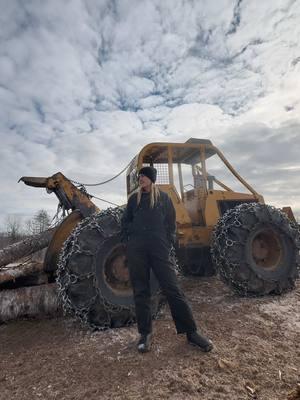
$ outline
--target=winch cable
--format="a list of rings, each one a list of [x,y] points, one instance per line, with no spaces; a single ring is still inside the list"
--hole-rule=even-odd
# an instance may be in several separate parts
[[[88,193],[89,197],[90,195],[91,197],[107,203],[113,205],[117,207],[119,207],[121,206],[117,204],[106,200],[98,197],[94,195]]]
[[[107,183],[110,182],[115,179],[123,173],[124,173],[131,163],[131,160],[125,167],[125,168],[121,170],[118,174],[111,178],[107,180],[102,182],[96,183],[91,184],[83,183],[70,179],[71,182],[77,186],[79,186],[87,195],[91,197],[107,203],[113,205],[117,207],[121,207],[118,204],[108,201],[102,198],[96,196],[87,192],[85,188],[85,186],[99,186]]]
[[[105,184],[115,179],[123,173],[129,166],[131,162],[131,160],[126,166],[125,168],[121,170],[118,174],[111,178],[107,180],[102,182],[89,184],[87,183],[81,183],[74,180],[70,179],[71,182],[77,185],[88,186],[97,186]]]

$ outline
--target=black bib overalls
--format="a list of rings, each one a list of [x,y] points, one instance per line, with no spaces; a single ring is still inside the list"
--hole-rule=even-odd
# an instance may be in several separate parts
[[[122,235],[127,245],[127,256],[131,282],[133,288],[138,330],[141,335],[149,334],[152,329],[150,279],[150,268],[153,271],[167,299],[176,328],[177,333],[183,333],[196,331],[196,326],[191,309],[187,302],[183,292],[179,287],[173,265],[169,256],[171,245],[171,241],[175,233],[175,211],[172,203],[168,195],[164,192],[160,192],[160,198],[158,203],[152,209],[150,206],[150,197],[149,193],[143,193],[141,199],[139,206],[137,206],[136,193],[129,199],[125,213],[122,222]]]

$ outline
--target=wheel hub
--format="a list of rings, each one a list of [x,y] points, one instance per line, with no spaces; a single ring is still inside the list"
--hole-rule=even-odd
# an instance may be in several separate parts
[[[277,234],[272,229],[268,229],[259,232],[255,235],[252,241],[252,255],[254,260],[258,266],[268,270],[274,270],[278,265],[280,261],[282,254],[282,245],[279,239]]]
[[[128,293],[128,294],[132,293],[131,283],[130,285],[129,271],[127,265],[127,261],[125,253],[125,246],[120,244],[114,247],[109,254],[106,260],[104,269],[105,273],[105,279],[107,283],[113,291],[124,294]]]

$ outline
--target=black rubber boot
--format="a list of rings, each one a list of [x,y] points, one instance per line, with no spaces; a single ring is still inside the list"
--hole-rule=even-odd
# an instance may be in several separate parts
[[[152,338],[152,334],[150,333],[146,335],[141,335],[139,340],[137,348],[140,353],[144,353],[149,352],[151,348]]]
[[[213,349],[213,345],[211,341],[207,338],[196,331],[189,333],[186,334],[187,338],[189,344],[199,348],[200,350],[204,352],[208,352],[212,350]]]

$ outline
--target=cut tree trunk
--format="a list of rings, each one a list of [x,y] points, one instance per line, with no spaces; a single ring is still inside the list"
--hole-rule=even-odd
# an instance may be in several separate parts
[[[17,243],[11,245],[1,250],[0,251],[0,267],[11,263],[23,257],[28,256],[48,246],[55,230],[54,228],[43,232],[37,235],[32,236],[21,241]]]
[[[0,291],[0,323],[22,317],[39,317],[47,315],[55,316],[62,313],[61,307],[58,300],[57,285],[54,283],[51,284],[20,288],[11,290],[4,290]]]
[[[8,268],[3,269],[5,268],[0,269],[0,288],[3,283],[11,282],[9,281],[14,281],[19,278],[21,277],[39,273],[43,271],[43,264],[41,263],[32,262],[26,264],[22,263],[10,266],[9,264]]]
[[[8,265],[0,267],[0,289],[10,289],[19,287],[24,286],[30,286],[44,284],[49,282],[49,274],[46,273],[44,269],[44,259],[47,248],[46,248],[29,256]]]
[[[24,286],[29,286],[46,284],[50,281],[53,281],[54,278],[45,272],[44,271],[44,265],[40,263],[30,263],[25,265],[23,264],[17,265],[12,268],[0,269],[0,290],[5,289],[12,289]]]

